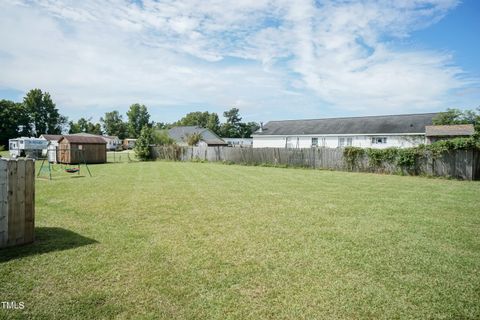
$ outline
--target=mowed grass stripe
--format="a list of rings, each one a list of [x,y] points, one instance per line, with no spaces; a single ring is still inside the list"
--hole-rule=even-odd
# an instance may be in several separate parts
[[[478,300],[480,284],[478,272],[480,266],[479,209],[480,183],[473,182],[296,169],[286,169],[199,163],[147,162],[110,164],[90,166],[94,178],[65,178],[37,182],[37,227],[61,228],[77,235],[44,235],[34,246],[1,252],[9,257],[0,263],[0,296],[25,301],[27,308],[23,313],[0,312],[7,317],[23,316],[85,318],[252,318],[480,318]],[[92,239],[85,245],[79,245],[78,236]],[[41,254],[33,254],[41,247]]]

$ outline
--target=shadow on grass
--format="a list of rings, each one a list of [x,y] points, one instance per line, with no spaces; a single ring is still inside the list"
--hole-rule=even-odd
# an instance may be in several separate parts
[[[66,250],[88,245],[98,243],[96,240],[88,238],[66,229],[54,227],[37,227],[35,230],[35,242],[33,243],[10,248],[0,249],[0,263],[24,257],[58,251]]]

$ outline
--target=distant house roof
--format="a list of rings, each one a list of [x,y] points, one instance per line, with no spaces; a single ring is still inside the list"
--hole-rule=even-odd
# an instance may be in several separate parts
[[[118,136],[112,136],[104,135],[103,137],[107,139],[114,140],[119,140]]]
[[[397,133],[401,134],[408,133],[425,133],[425,127],[432,124],[432,119],[439,113],[425,113],[423,114],[413,114],[397,115],[375,116],[334,118],[298,120],[270,121],[259,130],[254,133],[254,135],[288,135],[325,134],[339,135],[346,134],[392,134]]]
[[[426,126],[426,136],[472,136],[475,132],[474,126],[471,124],[463,124],[461,125],[438,125]]]
[[[169,136],[178,143],[186,143],[186,139],[187,135],[191,135],[197,133],[201,135],[201,140],[210,145],[226,145],[228,144],[209,129],[203,128],[196,126],[179,126],[169,129],[168,132]]]
[[[64,136],[62,135],[45,134],[43,134],[39,137],[42,137],[48,141],[58,141]]]
[[[64,135],[59,141],[59,142],[65,139],[66,140],[71,143],[95,144],[106,144],[106,141],[100,136],[77,135],[76,135]]]

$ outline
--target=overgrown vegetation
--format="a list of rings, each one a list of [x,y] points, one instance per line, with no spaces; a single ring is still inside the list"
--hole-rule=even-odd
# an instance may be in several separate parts
[[[343,153],[348,170],[353,170],[361,157],[367,155],[369,165],[374,168],[386,163],[398,166],[406,170],[410,170],[414,169],[419,158],[429,153],[434,157],[438,157],[443,153],[452,150],[461,150],[476,149],[480,150],[480,140],[475,137],[471,137],[467,138],[457,138],[438,141],[429,145],[422,145],[412,148],[388,148],[382,149],[350,147],[346,147]]]
[[[200,133],[196,132],[195,133],[189,134],[188,134],[185,136],[187,144],[190,146],[195,146],[200,142],[202,137]]]
[[[343,152],[346,163],[349,170],[353,170],[355,166],[355,165],[358,161],[364,154],[364,149],[357,147],[346,147]]]

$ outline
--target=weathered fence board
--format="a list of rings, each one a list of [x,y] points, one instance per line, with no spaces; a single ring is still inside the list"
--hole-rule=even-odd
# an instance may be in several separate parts
[[[373,167],[370,163],[367,155],[360,157],[352,168],[347,165],[344,157],[342,148],[322,148],[300,149],[270,148],[242,148],[220,147],[153,147],[152,151],[155,158],[164,160],[185,161],[193,161],[230,162],[239,164],[258,165],[265,164],[277,166],[283,165],[287,166],[323,169],[383,173],[391,174],[396,173],[450,177],[467,180],[480,180],[480,152],[476,150],[453,150],[436,157],[429,153],[417,159],[417,165],[413,168],[402,168],[393,163],[384,162]]]
[[[34,186],[35,169],[33,160],[29,159],[22,159],[12,160],[0,159],[0,248],[28,243],[34,241],[34,195],[35,191]]]

